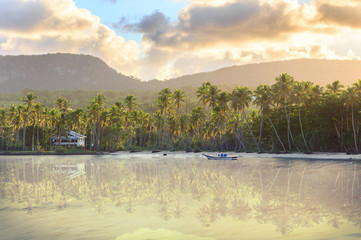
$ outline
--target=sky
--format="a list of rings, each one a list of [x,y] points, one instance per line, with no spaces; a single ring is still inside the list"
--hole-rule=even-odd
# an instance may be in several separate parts
[[[361,0],[355,0],[0,0],[0,55],[21,55],[55,53],[68,53],[87,54],[99,57],[118,72],[144,80],[158,79],[165,80],[183,75],[215,70],[222,67],[263,62],[304,58],[333,59],[361,59]]]

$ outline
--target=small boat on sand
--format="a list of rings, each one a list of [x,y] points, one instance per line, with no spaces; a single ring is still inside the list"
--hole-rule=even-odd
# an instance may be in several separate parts
[[[227,154],[220,153],[216,156],[209,155],[205,154],[202,154],[206,157],[207,157],[208,160],[237,160],[238,157],[236,156],[227,156]]]

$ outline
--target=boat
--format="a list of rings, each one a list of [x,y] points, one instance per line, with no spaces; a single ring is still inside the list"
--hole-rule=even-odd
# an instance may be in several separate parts
[[[205,154],[202,154],[206,157],[207,157],[208,160],[237,160],[238,157],[236,156],[228,156],[228,155],[224,153],[220,153],[216,156],[209,155]]]

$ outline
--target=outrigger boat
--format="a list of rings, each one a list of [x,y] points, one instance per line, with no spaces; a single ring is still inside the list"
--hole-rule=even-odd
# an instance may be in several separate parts
[[[236,156],[227,156],[227,154],[224,154],[220,153],[216,156],[208,155],[206,154],[202,154],[206,157],[207,157],[208,160],[237,160],[238,157]]]

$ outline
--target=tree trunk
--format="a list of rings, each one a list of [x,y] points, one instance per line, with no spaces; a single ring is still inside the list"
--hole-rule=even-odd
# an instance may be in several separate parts
[[[354,121],[354,110],[353,106],[351,106],[352,112],[352,123],[354,139],[355,149],[357,154],[359,153],[358,149],[357,140],[356,131]]]
[[[299,119],[300,127],[303,140],[306,147],[308,153],[310,153],[310,151],[308,147],[308,145],[305,138],[302,124],[301,115],[300,108],[298,105]]]
[[[282,146],[285,152],[286,150],[286,149],[279,136],[271,120],[269,116],[268,115],[268,120],[269,120],[273,128],[275,135],[276,133],[277,138]]]
[[[284,108],[286,116],[287,124],[287,138],[290,152],[292,150],[291,146],[290,135],[290,118],[289,120],[286,104],[286,98],[285,100],[285,104]]]
[[[26,147],[26,142],[25,144],[26,138],[26,127],[28,119],[28,116],[27,116],[24,122],[23,133],[23,151],[25,151]]]
[[[263,151],[262,150],[261,144],[262,134],[263,120],[263,114],[261,115],[260,130],[260,134],[258,144],[259,152]]]
[[[247,125],[251,134],[252,138],[253,139],[255,144],[256,144],[258,150],[260,153],[260,149],[254,136],[249,124],[248,119],[246,115],[244,110],[243,109],[243,114],[245,118]]]

